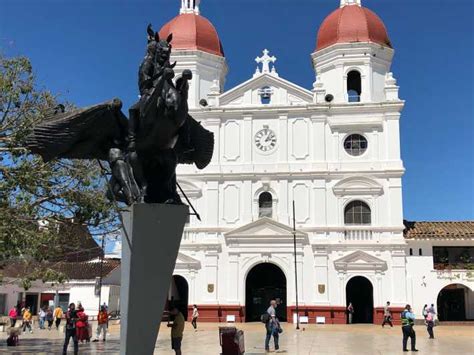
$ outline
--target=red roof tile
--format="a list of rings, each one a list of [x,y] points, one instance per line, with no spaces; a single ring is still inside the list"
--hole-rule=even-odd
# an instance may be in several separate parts
[[[444,222],[418,222],[404,221],[405,228],[404,235],[406,239],[470,239],[474,238],[474,221]]]

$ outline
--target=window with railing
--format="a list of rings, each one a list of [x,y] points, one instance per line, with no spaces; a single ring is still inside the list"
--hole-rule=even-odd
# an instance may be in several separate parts
[[[272,218],[273,206],[273,198],[270,192],[262,192],[259,196],[259,218],[265,217]]]
[[[474,247],[449,247],[433,246],[433,258],[434,268],[439,270],[448,269],[474,269]]]

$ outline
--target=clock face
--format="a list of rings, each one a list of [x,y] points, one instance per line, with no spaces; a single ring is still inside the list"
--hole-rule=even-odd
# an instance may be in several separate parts
[[[265,127],[256,133],[255,138],[255,143],[257,148],[263,152],[267,152],[272,150],[275,148],[276,144],[276,136],[274,132],[270,129]]]

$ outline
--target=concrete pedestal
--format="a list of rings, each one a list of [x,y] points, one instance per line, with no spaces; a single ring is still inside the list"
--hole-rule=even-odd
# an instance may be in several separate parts
[[[186,219],[188,214],[188,206],[183,206],[156,204],[134,204],[129,211],[123,213],[123,222],[127,233],[123,233],[122,246],[120,310],[121,308],[121,326],[120,343],[121,355],[149,355],[153,354],[158,334],[164,306],[169,289]]]

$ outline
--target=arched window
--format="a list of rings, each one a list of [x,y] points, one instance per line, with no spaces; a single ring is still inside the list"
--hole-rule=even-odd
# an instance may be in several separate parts
[[[347,88],[348,102],[360,102],[360,96],[362,91],[361,88],[361,75],[359,71],[353,70],[348,73],[347,78]]]
[[[422,248],[419,248],[419,256],[422,256]]]
[[[271,193],[264,191],[266,192],[262,192],[259,196],[259,218],[263,217],[267,217],[272,218],[273,203],[273,199]]]
[[[344,213],[344,224],[360,225],[371,224],[371,211],[368,205],[362,201],[351,201],[346,207]]]
[[[412,256],[413,256],[413,250],[411,247],[409,250],[409,255]]]

